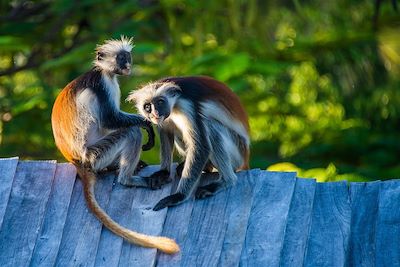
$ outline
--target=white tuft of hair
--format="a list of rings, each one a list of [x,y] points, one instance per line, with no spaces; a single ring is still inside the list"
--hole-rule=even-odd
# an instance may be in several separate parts
[[[120,39],[111,39],[107,40],[101,45],[97,45],[96,50],[96,52],[102,52],[106,54],[115,54],[120,51],[123,50],[130,53],[133,47],[133,39],[131,36],[130,38],[123,36],[122,35]]]

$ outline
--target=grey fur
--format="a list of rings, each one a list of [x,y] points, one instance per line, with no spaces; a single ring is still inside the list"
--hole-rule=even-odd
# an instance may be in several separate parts
[[[244,147],[248,148],[248,135],[243,136],[243,131],[234,131],[242,126],[236,128],[231,125],[226,125],[222,122],[234,123],[227,112],[212,116],[219,116],[218,120],[209,116],[209,109],[225,111],[215,102],[196,103],[191,99],[179,97],[180,88],[171,83],[153,83],[131,93],[127,100],[135,101],[138,109],[141,114],[158,125],[161,142],[161,166],[162,170],[170,171],[173,150],[172,141],[174,140],[175,146],[180,154],[186,158],[181,179],[177,188],[176,193],[161,200],[153,209],[158,210],[167,206],[172,206],[183,202],[194,194],[197,198],[201,198],[212,195],[225,188],[234,185],[237,179],[235,171],[243,165],[244,160],[240,152]],[[199,187],[202,172],[209,161],[218,169],[220,178],[208,185]],[[162,109],[158,110],[154,104],[160,96],[166,97],[167,101]],[[143,107],[144,103],[152,103],[152,109],[149,113]],[[169,107],[171,111],[165,112],[165,107]]]

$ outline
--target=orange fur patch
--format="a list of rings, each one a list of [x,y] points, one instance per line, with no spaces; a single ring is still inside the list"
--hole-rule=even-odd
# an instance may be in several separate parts
[[[55,141],[57,147],[63,155],[69,162],[73,162],[80,159],[79,155],[76,155],[75,151],[71,148],[73,148],[72,142],[74,142],[74,133],[76,130],[75,124],[77,116],[77,111],[75,99],[76,99],[76,93],[74,89],[73,91],[75,81],[73,81],[64,88],[57,97],[53,107],[51,120],[52,124],[53,133]]]

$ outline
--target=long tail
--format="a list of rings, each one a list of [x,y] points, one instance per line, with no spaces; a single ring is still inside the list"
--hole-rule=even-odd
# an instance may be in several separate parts
[[[87,204],[89,208],[92,212],[107,228],[116,234],[124,238],[130,242],[144,247],[152,248],[156,248],[166,253],[171,254],[179,252],[180,248],[179,247],[174,240],[166,237],[145,235],[137,232],[135,232],[123,227],[113,220],[99,205],[95,197],[94,191],[94,187],[96,182],[96,175],[92,171],[88,170],[84,167],[76,166],[78,174],[81,178],[83,185],[84,189],[84,193]]]

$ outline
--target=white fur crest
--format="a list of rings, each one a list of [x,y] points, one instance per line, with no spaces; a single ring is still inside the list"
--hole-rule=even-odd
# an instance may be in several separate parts
[[[121,35],[121,39],[111,39],[107,40],[101,45],[97,45],[96,50],[96,52],[102,52],[108,54],[115,54],[120,51],[123,50],[130,53],[133,47],[133,37],[129,38]]]
[[[112,72],[115,65],[115,56],[121,51],[131,52],[133,45],[133,39],[122,36],[120,40],[116,39],[112,39],[105,41],[105,43],[96,47],[96,54],[103,53],[105,57],[101,60],[95,59],[93,63],[97,67],[108,72]]]
[[[161,83],[153,82],[146,85],[139,89],[132,91],[127,97],[126,101],[133,102],[135,103],[137,108],[140,113],[144,114],[143,109],[143,104],[160,95],[168,96],[168,90],[175,91],[180,91],[181,89],[175,84],[171,82]],[[170,107],[174,106],[177,97],[170,96],[168,100]]]

